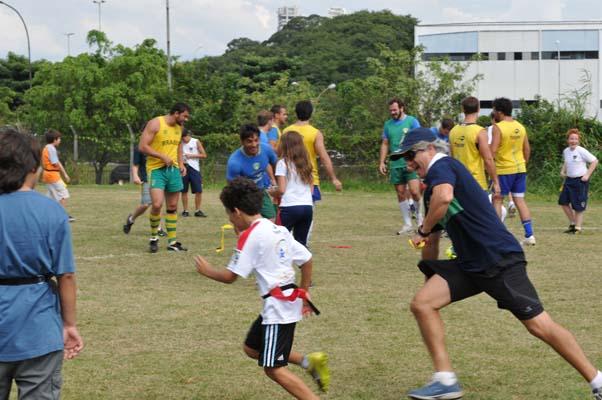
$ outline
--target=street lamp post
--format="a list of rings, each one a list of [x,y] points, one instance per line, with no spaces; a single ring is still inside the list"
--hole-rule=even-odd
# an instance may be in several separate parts
[[[172,88],[172,80],[171,63],[170,40],[170,29],[169,6],[169,0],[166,0],[166,36],[167,44],[166,42],[167,58],[167,78],[168,88],[171,92]]]
[[[317,97],[316,100],[316,104],[318,103],[320,98],[323,94],[329,90],[332,90],[336,88],[336,84],[334,83],[332,83],[326,87]]]
[[[74,35],[74,33],[70,32],[68,33],[64,33],[64,34],[67,38],[67,42],[68,56],[70,56],[70,37]]]
[[[560,107],[561,87],[561,83],[560,78],[561,80],[560,67],[560,40],[556,40],[555,43],[556,43],[557,53],[557,62],[558,82],[558,101]]]
[[[101,31],[102,31],[101,26],[101,5],[104,3],[106,3],[106,0],[93,0],[93,3],[98,4],[98,30]]]
[[[2,4],[15,11],[21,20],[25,29],[27,40],[28,52],[28,56],[29,78],[29,86],[31,90],[32,84],[32,74],[31,57],[31,53],[30,40],[27,26],[23,18],[17,9],[3,1],[0,1],[0,4]]]

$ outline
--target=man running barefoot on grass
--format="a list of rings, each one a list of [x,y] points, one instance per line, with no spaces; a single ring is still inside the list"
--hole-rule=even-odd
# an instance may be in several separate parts
[[[264,193],[249,179],[239,177],[232,180],[222,191],[220,197],[230,221],[239,234],[237,247],[226,269],[214,269],[201,255],[194,258],[199,273],[219,282],[232,283],[240,276],[246,279],[252,272],[255,276],[260,294],[264,302],[262,312],[252,325],[247,335],[243,348],[248,357],[256,359],[268,377],[275,381],[297,399],[313,400],[318,398],[301,379],[287,368],[288,362],[299,365],[310,373],[323,392],[328,390],[330,378],[326,354],[321,352],[312,353],[305,355],[291,350],[296,323],[301,320],[303,315],[310,315],[313,308],[308,295],[312,272],[312,255],[305,247],[296,241],[285,227],[277,226],[260,215]],[[295,272],[293,264],[301,268],[301,280],[300,287],[295,286]]]

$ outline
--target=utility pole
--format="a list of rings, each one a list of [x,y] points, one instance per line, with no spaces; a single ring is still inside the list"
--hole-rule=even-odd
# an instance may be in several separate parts
[[[28,54],[29,74],[29,84],[30,90],[32,87],[32,74],[31,57],[31,53],[30,40],[27,26],[23,18],[17,9],[1,0],[0,3],[15,11],[21,20],[24,26],[26,34],[28,50]]]
[[[106,0],[93,0],[93,3],[98,4],[98,30],[101,31],[102,31],[101,26],[101,5],[104,3],[106,3]]]
[[[171,63],[170,40],[170,29],[169,6],[169,0],[166,0],[166,27],[167,49],[167,78],[168,88],[171,92],[172,88],[172,82]]]
[[[75,34],[71,32],[63,34],[67,37],[67,42],[68,56],[70,56],[70,37],[74,35]]]

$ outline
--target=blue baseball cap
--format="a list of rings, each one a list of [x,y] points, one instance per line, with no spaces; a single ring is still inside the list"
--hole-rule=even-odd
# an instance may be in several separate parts
[[[414,145],[422,141],[433,142],[437,140],[437,137],[430,129],[421,127],[410,130],[405,136],[400,146],[400,148],[390,154],[390,159],[395,160],[401,158],[406,153],[412,149]]]

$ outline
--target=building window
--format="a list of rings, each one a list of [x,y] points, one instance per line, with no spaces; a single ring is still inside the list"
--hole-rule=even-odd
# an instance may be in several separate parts
[[[560,60],[573,60],[594,59],[598,59],[599,55],[598,51],[560,51]],[[547,60],[558,60],[558,51],[545,51],[540,54],[542,54],[542,59]]]
[[[422,58],[423,61],[437,61],[445,59],[449,59],[451,61],[471,61],[478,53],[423,53]]]
[[[521,52],[514,52],[514,60],[522,60],[523,58],[523,53]]]
[[[504,52],[498,52],[497,55],[497,60],[506,60],[506,53]]]
[[[539,58],[539,52],[532,52],[530,53],[531,55],[531,60],[539,60],[540,56]]]

